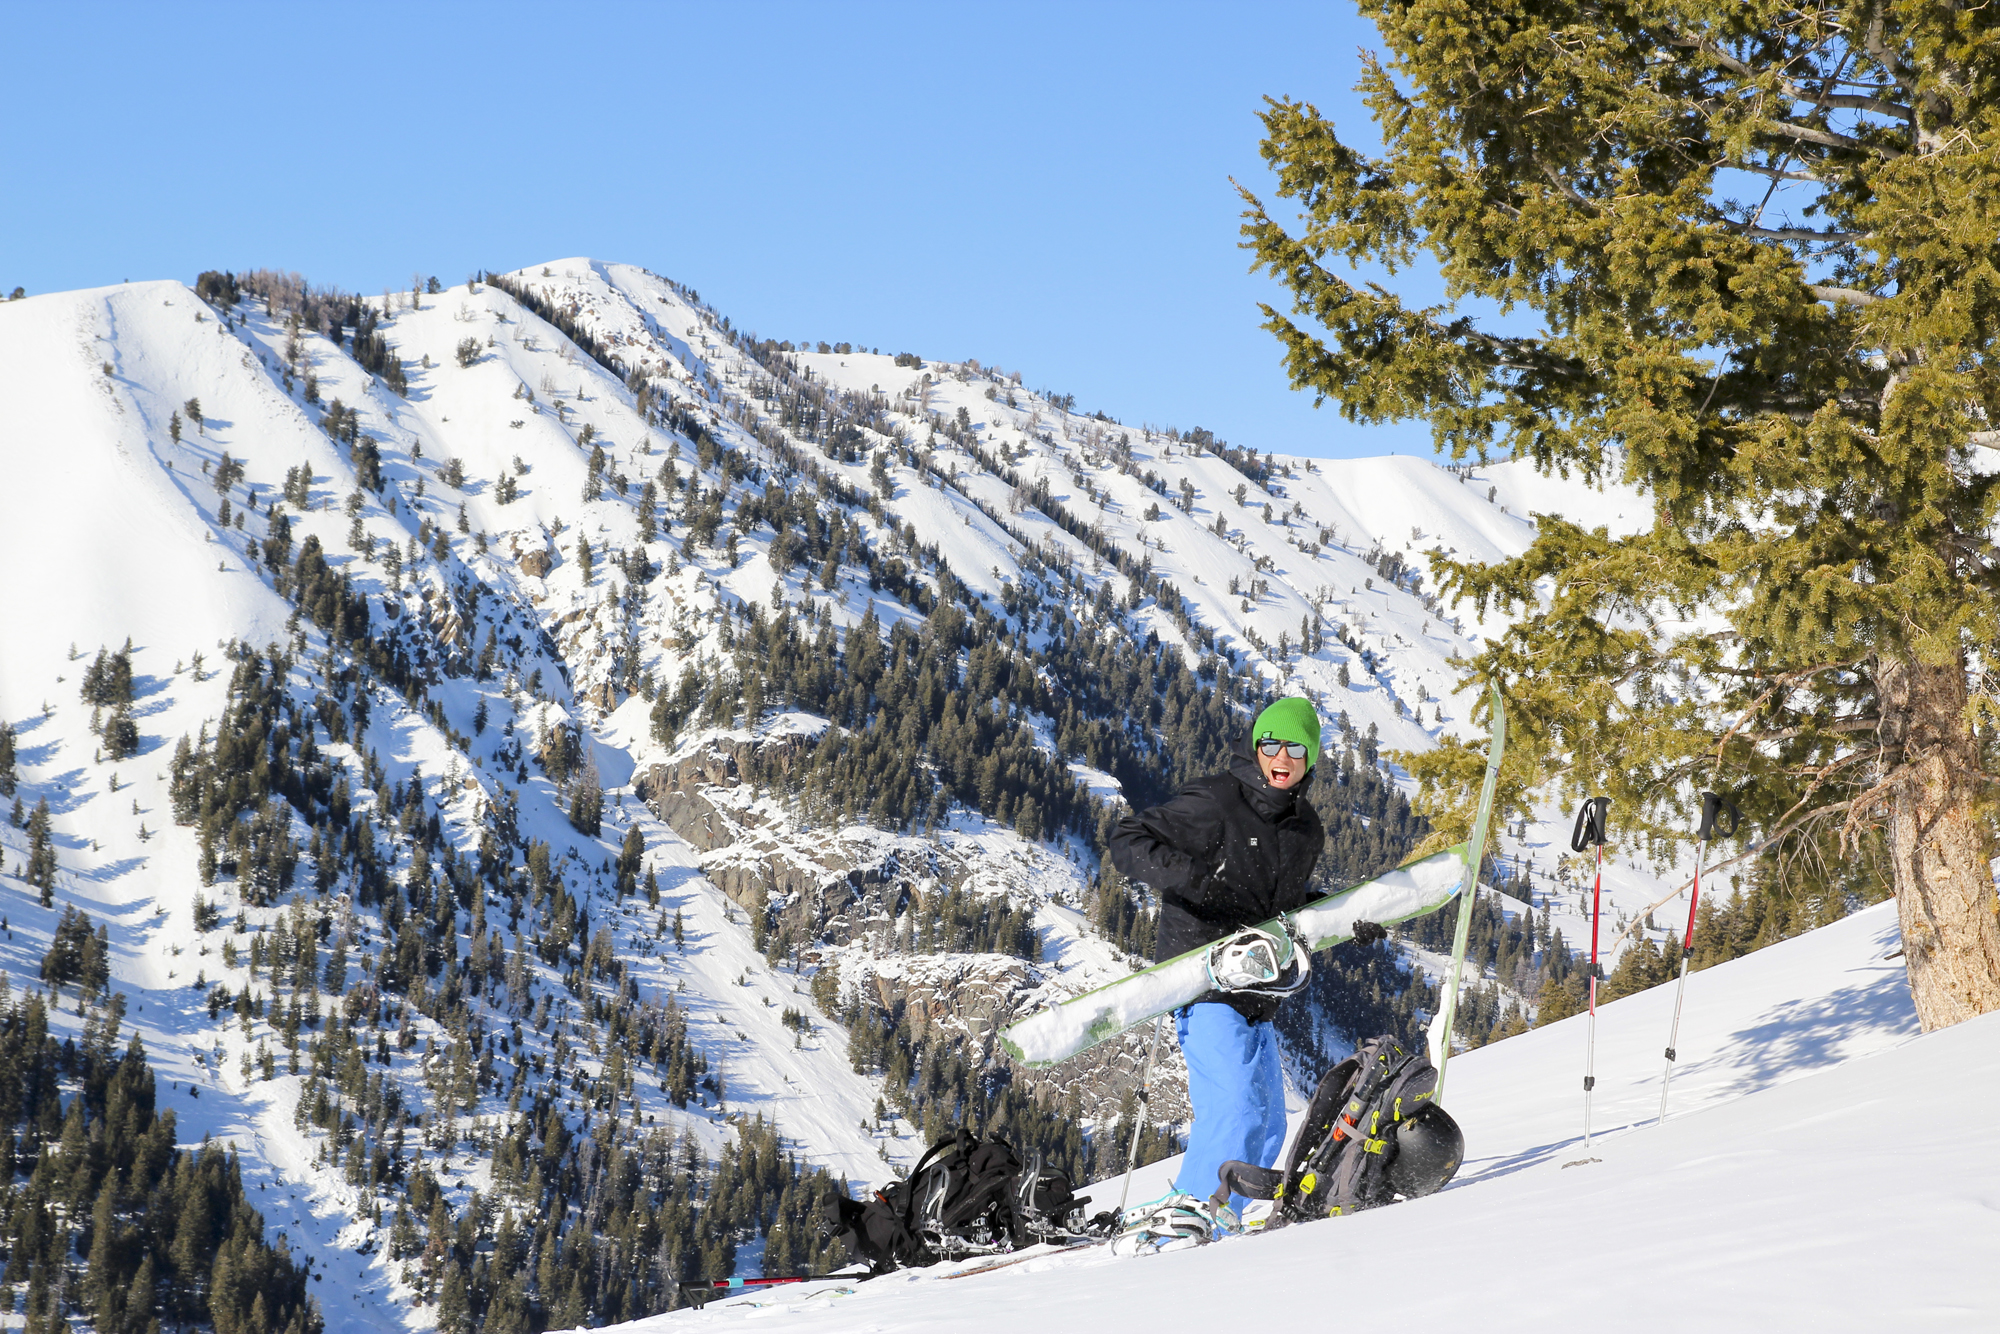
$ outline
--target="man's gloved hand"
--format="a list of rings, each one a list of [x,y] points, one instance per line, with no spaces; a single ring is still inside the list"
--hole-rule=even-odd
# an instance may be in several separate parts
[[[1358,920],[1353,923],[1351,938],[1355,945],[1366,947],[1386,939],[1386,932],[1383,926],[1372,921]]]

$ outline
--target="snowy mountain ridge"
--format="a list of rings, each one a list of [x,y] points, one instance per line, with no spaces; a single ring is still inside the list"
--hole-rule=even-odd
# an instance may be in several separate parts
[[[1503,465],[1456,474],[1412,458],[1330,462],[1228,451],[1204,436],[1111,423],[975,363],[752,342],[683,288],[638,268],[574,259],[452,289],[340,299],[265,275],[262,296],[145,282],[0,304],[0,444],[14,514],[0,532],[8,647],[0,656],[0,719],[13,727],[23,808],[46,802],[58,869],[44,908],[24,828],[4,827],[5,970],[33,979],[66,904],[109,926],[111,973],[189,1137],[234,1140],[259,1191],[287,1193],[270,1226],[355,1275],[316,1295],[341,1329],[432,1323],[456,1262],[390,1240],[399,1197],[301,1110],[345,1077],[320,1068],[322,999],[383,1037],[379,1072],[331,1100],[403,1177],[406,1130],[454,1216],[525,1189],[495,1176],[497,1144],[552,1144],[523,1113],[545,1107],[577,1134],[668,1131],[709,1159],[738,1143],[734,1114],[769,1117],[803,1156],[859,1184],[920,1151],[918,1128],[879,1117],[883,1075],[856,1067],[834,1021],[863,995],[976,1039],[997,1014],[1108,979],[1128,965],[1101,927],[1089,826],[1127,775],[1157,773],[1178,696],[1155,682],[1160,718],[1107,725],[1050,664],[1093,643],[1139,673],[1162,673],[1158,645],[1248,697],[1297,690],[1321,700],[1332,755],[1421,747],[1468,716],[1452,665],[1481,632],[1427,601],[1428,550],[1490,560],[1526,546],[1531,509],[1638,523],[1644,505]],[[1011,771],[960,775],[959,795],[774,786],[756,771],[863,729],[735,693],[761,684],[731,665],[744,644],[845,645],[865,627],[890,651],[931,652],[940,606],[994,638],[954,651],[951,726],[997,739]],[[218,722],[263,697],[257,744],[306,791],[211,824],[175,821]],[[97,654],[130,643],[130,754],[76,692]],[[946,904],[974,935],[1026,927],[1019,955],[918,941],[915,906]],[[657,1039],[655,1073],[640,1079],[605,1027],[607,1012]],[[1613,891],[1629,910],[1653,898],[1653,877],[1627,867]],[[698,847],[680,812],[698,808],[728,834]],[[914,804],[902,827],[869,809],[890,797]],[[804,869],[796,887],[772,894],[785,855]],[[1573,904],[1544,905],[1575,942]],[[305,1025],[277,1021],[281,984]]]

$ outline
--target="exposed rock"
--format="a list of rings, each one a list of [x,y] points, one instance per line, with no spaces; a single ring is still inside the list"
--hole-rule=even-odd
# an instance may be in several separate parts
[[[997,1029],[1013,1019],[1023,995],[1040,984],[1035,968],[1025,960],[998,954],[953,954],[934,956],[904,956],[889,962],[871,980],[872,989],[883,1010],[893,1014],[900,1010],[918,1036],[933,1036],[947,1030],[966,1033],[983,1057],[991,1054]]]
[[[940,1040],[963,1034],[969,1042],[969,1056],[1007,1068],[1012,1081],[1045,1107],[1070,1106],[1075,1114],[1109,1121],[1120,1115],[1125,1098],[1137,1087],[1152,1037],[1150,1023],[1052,1067],[1037,1070],[1015,1066],[997,1046],[997,1031],[1050,1000],[1040,969],[1024,960],[1000,955],[953,954],[934,956],[895,956],[867,961],[866,975],[852,979],[885,1013],[901,1016],[916,1035]],[[1186,1071],[1168,1018],[1150,1083],[1150,1107],[1155,1121],[1187,1121]]]
[[[1048,1070],[1014,1068],[997,1045],[997,1031],[1016,1018],[1071,993],[1059,973],[1007,954],[904,954],[895,949],[899,926],[934,896],[958,888],[974,894],[1008,893],[1032,858],[1019,852],[998,854],[978,843],[902,835],[860,826],[831,830],[804,827],[785,803],[757,790],[761,781],[779,787],[820,741],[817,732],[768,736],[715,732],[634,776],[633,788],[652,811],[699,851],[702,871],[737,904],[801,948],[802,957],[841,968],[843,992],[906,1021],[914,1033],[936,1039],[965,1038],[970,1058],[999,1066],[1047,1107],[1071,1107],[1077,1115],[1114,1119],[1139,1077],[1152,1031],[1149,1025]],[[1172,1034],[1165,1034],[1152,1082],[1155,1119],[1186,1119],[1185,1075]]]
[[[553,568],[555,561],[551,552],[544,548],[529,551],[520,557],[519,565],[524,573],[537,578],[544,578]]]

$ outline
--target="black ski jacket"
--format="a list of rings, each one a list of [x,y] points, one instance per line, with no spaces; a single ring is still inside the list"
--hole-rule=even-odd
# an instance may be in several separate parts
[[[1303,905],[1314,896],[1307,886],[1324,844],[1324,825],[1304,795],[1316,772],[1310,770],[1289,790],[1271,788],[1252,753],[1241,747],[1232,755],[1229,771],[1190,781],[1172,800],[1122,819],[1112,835],[1110,850],[1114,865],[1129,878],[1147,885],[1162,898],[1154,958],[1161,961]],[[1276,1013],[1282,998],[1210,992],[1200,999],[1226,1001],[1253,1022],[1268,1022]]]

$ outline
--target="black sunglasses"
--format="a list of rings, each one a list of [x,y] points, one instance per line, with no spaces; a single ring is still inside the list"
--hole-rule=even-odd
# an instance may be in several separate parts
[[[1308,747],[1300,743],[1290,743],[1268,738],[1259,741],[1258,746],[1262,755],[1274,757],[1282,752],[1293,759],[1304,759],[1308,752]]]

